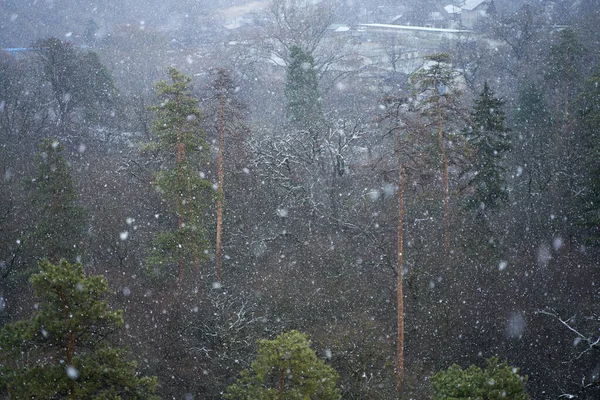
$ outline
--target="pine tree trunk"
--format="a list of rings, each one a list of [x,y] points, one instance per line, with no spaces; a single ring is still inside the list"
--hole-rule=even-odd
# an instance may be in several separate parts
[[[217,204],[217,221],[216,244],[216,272],[217,282],[222,283],[222,248],[223,202],[224,193],[223,186],[223,152],[224,120],[223,122],[224,114],[224,97],[223,92],[224,88],[221,88],[219,99],[220,104],[219,115],[219,138],[218,161],[217,159],[218,167],[218,181]]]
[[[72,330],[70,330],[68,336],[67,362],[68,367],[73,367],[73,358],[75,346],[75,332]],[[69,399],[73,400],[77,398],[76,393],[75,380],[71,377],[69,377]]]
[[[438,128],[439,143],[443,167],[443,179],[444,201],[444,234],[445,252],[446,256],[450,256],[450,222],[449,189],[448,166],[443,134],[443,130],[441,110],[439,97],[436,93],[436,105]],[[437,82],[435,88],[437,92]]]
[[[404,327],[403,292],[403,227],[404,203],[404,170],[400,160],[400,154],[398,154],[399,183],[398,192],[399,205],[398,228],[398,238],[397,293],[398,332],[397,365],[397,391],[398,399],[401,399],[404,376]]]
[[[70,306],[64,293],[61,287],[57,285],[55,289],[58,297],[63,304],[64,314],[65,319],[69,328],[67,338],[66,352],[65,356],[68,368],[73,366],[73,359],[75,348],[75,333],[70,327],[71,318],[70,315]],[[76,392],[75,381],[69,376],[68,393],[68,398],[72,400],[76,399]]]
[[[184,150],[185,152],[184,145],[182,139],[183,132],[181,126],[178,127],[177,144],[177,163],[178,189],[182,187],[182,164],[184,160],[185,155]],[[178,205],[179,221],[178,228],[182,229],[184,224],[182,195],[180,194],[178,197]],[[180,257],[178,265],[179,272],[178,285],[181,290],[183,279],[183,259]],[[176,97],[176,103],[178,100]]]
[[[285,375],[286,371],[282,368],[280,372],[279,382],[278,393],[279,395],[279,399],[283,400],[284,398],[284,389]]]

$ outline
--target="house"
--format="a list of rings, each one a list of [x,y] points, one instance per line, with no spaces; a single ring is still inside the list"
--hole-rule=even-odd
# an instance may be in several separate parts
[[[448,4],[443,7],[448,16],[449,23],[447,27],[450,28],[455,29],[459,29],[461,26],[460,22],[461,10],[460,6],[457,6],[452,4]]]
[[[493,8],[493,0],[467,0],[461,8],[461,23],[464,27],[469,29],[473,29],[477,23],[488,16],[488,12]]]

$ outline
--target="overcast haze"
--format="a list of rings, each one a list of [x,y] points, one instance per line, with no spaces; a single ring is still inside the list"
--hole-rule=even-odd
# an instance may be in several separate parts
[[[473,399],[600,399],[600,177],[600,6],[598,0],[557,1],[459,0],[232,1],[186,0],[0,0],[0,237],[0,399],[49,398],[198,399]]]

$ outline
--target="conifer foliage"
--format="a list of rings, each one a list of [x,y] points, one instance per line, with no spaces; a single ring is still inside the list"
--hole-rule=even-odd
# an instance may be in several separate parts
[[[583,226],[588,227],[588,240],[596,244],[600,244],[600,142],[598,139],[598,128],[600,125],[600,67],[599,65],[584,83],[584,87],[579,99],[579,122],[581,129],[588,139],[588,145],[592,150],[586,160],[587,168],[589,172],[585,175],[585,180],[586,192],[583,198],[583,208],[580,217]]]
[[[546,75],[547,80],[557,86],[556,104],[561,108],[563,113],[562,118],[564,124],[568,123],[570,99],[574,91],[573,87],[579,76],[579,70],[581,63],[581,58],[585,55],[586,50],[579,41],[575,32],[572,29],[569,28],[559,31],[558,37],[558,41],[551,47],[547,62],[548,64],[548,71]]]
[[[30,280],[39,298],[37,309],[32,318],[5,325],[0,333],[0,393],[5,391],[11,399],[37,398],[42,399],[66,398],[71,399],[158,399],[153,395],[156,379],[138,375],[135,362],[127,361],[125,350],[113,347],[107,339],[123,325],[122,310],[113,311],[103,299],[108,293],[107,281],[101,276],[84,276],[82,264],[71,264],[63,259],[57,265],[45,260],[39,262],[40,272],[32,276]]]
[[[233,400],[310,399],[337,400],[341,398],[339,390],[336,386],[338,375],[336,371],[316,356],[315,352],[310,347],[310,341],[306,335],[294,330],[282,334],[273,340],[261,340],[257,357],[250,369],[242,372],[242,376],[232,385],[228,388],[225,398]]]
[[[179,272],[179,283],[183,282],[183,270],[190,267],[197,268],[204,257],[207,246],[206,231],[202,223],[206,206],[212,195],[212,185],[204,177],[202,167],[207,165],[208,144],[200,127],[201,113],[197,105],[198,101],[192,94],[191,79],[174,68],[169,69],[170,82],[160,82],[156,85],[160,104],[151,108],[157,113],[153,125],[155,140],[144,147],[148,150],[153,150],[162,157],[161,169],[155,174],[154,183],[155,187],[170,204],[178,217],[178,224],[176,229],[157,235],[149,262],[152,266],[161,269],[177,263]]]
[[[456,101],[460,94],[456,86],[457,72],[452,68],[450,55],[446,53],[438,53],[425,57],[428,63],[411,76],[411,82],[415,88],[414,96],[420,112],[426,119],[425,123],[429,129],[433,128],[438,138],[443,180],[445,249],[446,255],[450,255],[450,197],[447,149],[448,127],[456,110]]]
[[[483,89],[475,103],[471,114],[472,124],[465,134],[468,140],[475,150],[474,161],[475,173],[470,183],[474,188],[474,194],[469,203],[476,207],[492,208],[509,199],[503,174],[505,169],[503,165],[503,156],[511,147],[508,135],[509,130],[505,125],[505,115],[502,109],[504,102],[496,97],[485,81]]]
[[[464,370],[455,364],[444,371],[438,373],[431,378],[435,393],[434,400],[484,399],[495,400],[507,399],[518,400],[526,400],[530,398],[524,388],[527,378],[519,375],[517,369],[509,367],[506,363],[500,363],[497,358],[492,358],[487,361],[485,370],[473,365]]]
[[[74,259],[79,254],[85,219],[85,211],[76,204],[77,195],[70,167],[62,154],[64,146],[54,139],[44,139],[39,146],[35,174],[28,184],[30,191],[30,201],[35,211],[34,214],[37,218],[30,242],[33,247],[33,254],[40,257],[47,256],[51,261],[56,262],[61,258]]]
[[[308,131],[315,136],[323,123],[323,112],[322,103],[318,87],[318,80],[313,56],[296,45],[291,47],[290,52],[290,64],[287,69],[286,76],[285,92],[286,102],[286,114],[289,121],[293,126],[299,129]]]

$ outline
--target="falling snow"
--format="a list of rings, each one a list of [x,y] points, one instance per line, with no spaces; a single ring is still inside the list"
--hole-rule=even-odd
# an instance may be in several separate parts
[[[398,399],[398,341],[405,348],[403,398],[443,397],[432,384],[434,375],[453,363],[483,367],[493,355],[508,363],[507,374],[529,375],[525,388],[530,398],[600,398],[598,352],[600,321],[596,312],[599,280],[598,162],[600,21],[592,1],[557,1],[528,5],[523,1],[418,2],[341,1],[101,1],[6,1],[0,14],[0,179],[0,328],[53,312],[61,322],[35,324],[10,360],[0,351],[0,374],[13,373],[2,365],[59,366],[62,388],[86,383],[86,367],[78,362],[93,351],[74,340],[73,354],[65,357],[65,338],[93,307],[79,310],[70,296],[93,296],[103,283],[109,287],[101,307],[113,310],[120,325],[107,335],[104,319],[85,325],[93,340],[130,349],[128,360],[137,362],[137,374],[157,375],[157,397],[183,399],[222,398],[244,369],[252,368],[260,341],[296,329],[309,335],[317,360],[338,369],[337,387],[343,398]],[[78,262],[86,277],[102,275],[102,284],[77,282],[64,291],[47,271],[42,283],[53,290],[49,298],[38,295],[34,277],[41,260]],[[478,386],[505,398],[517,398],[499,377],[485,378]],[[290,388],[299,372],[285,364],[273,381]],[[297,45],[303,53],[298,65],[291,49]],[[185,75],[177,85],[171,67]],[[311,393],[302,397],[339,398]],[[56,342],[63,353],[51,353]]]
[[[79,371],[73,366],[67,366],[66,371],[67,375],[70,379],[75,380],[79,378]]]

